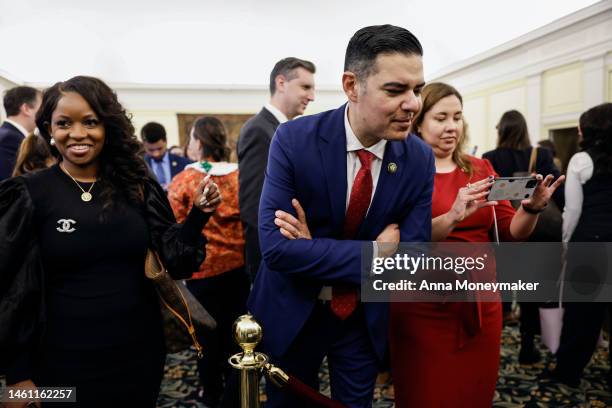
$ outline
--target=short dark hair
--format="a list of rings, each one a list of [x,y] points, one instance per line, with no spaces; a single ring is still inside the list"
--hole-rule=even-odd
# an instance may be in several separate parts
[[[269,86],[271,95],[274,95],[276,88],[275,80],[278,75],[282,75],[289,81],[298,76],[294,71],[298,68],[302,68],[313,74],[316,72],[316,67],[312,62],[293,57],[287,57],[277,62],[270,74],[270,82]]]
[[[387,54],[400,53],[408,55],[414,55],[423,56],[423,50],[419,40],[409,31],[401,27],[386,24],[386,25],[367,26],[359,30],[353,35],[348,44],[345,55],[344,70],[353,72],[359,80],[364,80],[374,72],[376,58],[382,54]]]
[[[164,127],[160,123],[154,122],[149,122],[142,127],[141,132],[141,137],[143,142],[150,143],[155,143],[160,140],[167,141],[166,135],[166,131]]]
[[[37,89],[27,86],[18,86],[5,91],[3,102],[7,116],[15,116],[19,114],[21,106],[25,103],[32,107],[36,102],[37,96],[41,93]]]

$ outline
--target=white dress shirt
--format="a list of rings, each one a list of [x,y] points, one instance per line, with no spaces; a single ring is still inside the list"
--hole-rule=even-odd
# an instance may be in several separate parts
[[[9,123],[19,130],[24,136],[25,137],[27,137],[29,133],[23,126],[13,120],[7,119],[4,121]]]
[[[280,124],[282,124],[289,121],[289,120],[284,113],[270,103],[264,104],[264,108],[268,110],[277,119]]]
[[[375,194],[381,170],[384,153],[387,141],[383,139],[368,148],[364,147],[355,134],[351,127],[348,117],[348,103],[345,108],[344,119],[344,123],[346,139],[347,171],[347,186],[345,211],[347,211],[350,201],[350,197],[353,185],[358,172],[362,166],[356,151],[363,149],[372,153],[374,157],[371,163],[371,171],[373,186],[370,201],[370,205]],[[319,294],[319,300],[330,301],[332,297],[332,286],[324,286]],[[378,254],[378,246],[376,241],[372,241],[373,245],[373,263]]]
[[[368,148],[364,147],[354,133],[350,125],[348,117],[348,104],[346,105],[344,117],[344,123],[346,136],[347,166],[347,184],[346,205],[345,210],[348,210],[352,188],[356,176],[361,167],[361,163],[356,152],[362,149],[369,151],[375,156],[371,163],[371,172],[373,184],[372,195],[370,201],[370,205],[375,194],[378,181],[382,165],[385,148],[387,141],[383,139]]]
[[[565,206],[563,212],[563,222],[562,237],[564,242],[569,242],[581,216],[583,201],[583,190],[582,186],[592,177],[593,173],[594,164],[589,154],[585,152],[579,152],[572,156],[568,165],[565,183]]]

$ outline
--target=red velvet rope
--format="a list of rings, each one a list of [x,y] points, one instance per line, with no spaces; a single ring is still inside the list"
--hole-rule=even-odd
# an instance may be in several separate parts
[[[289,380],[287,386],[292,392],[298,395],[303,399],[313,404],[318,407],[335,408],[347,408],[345,405],[337,401],[331,399],[319,393],[299,380],[292,376],[289,376]]]

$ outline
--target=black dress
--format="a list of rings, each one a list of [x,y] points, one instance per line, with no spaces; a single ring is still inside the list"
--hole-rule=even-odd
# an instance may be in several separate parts
[[[10,180],[0,185],[0,237],[17,237],[31,245],[32,251],[24,251],[16,246],[12,252],[0,252],[0,265],[40,264],[39,284],[10,289],[11,274],[2,273],[1,283],[9,282],[5,289],[9,297],[20,291],[27,293],[11,323],[20,337],[6,340],[10,355],[6,358],[9,383],[31,378],[37,386],[75,386],[78,406],[118,406],[127,403],[133,406],[155,407],[165,360],[165,349],[158,300],[152,284],[144,275],[144,257],[149,246],[158,249],[169,269],[177,278],[191,275],[203,259],[204,240],[200,232],[208,217],[195,207],[183,226],[176,224],[164,194],[154,182],[147,181],[146,202],[142,209],[126,205],[101,220],[102,206],[96,184],[92,188],[93,201],[83,203],[78,186],[57,165],[27,177]],[[23,328],[23,319],[39,320],[31,327]],[[26,274],[38,268],[28,266],[15,274]],[[10,243],[2,242],[0,250],[9,249]],[[25,218],[15,227],[16,216]],[[88,189],[91,184],[81,183],[82,188]]]

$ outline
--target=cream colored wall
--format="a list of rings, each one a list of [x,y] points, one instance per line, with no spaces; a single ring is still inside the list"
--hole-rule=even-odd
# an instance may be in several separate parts
[[[542,75],[542,114],[546,115],[563,114],[579,111],[583,108],[584,103],[583,80],[583,64],[580,62],[575,63],[546,71]]]
[[[163,125],[167,133],[168,146],[177,145],[179,144],[179,135],[177,113],[173,111],[132,111],[132,122],[135,128],[137,137],[140,139],[140,130],[147,122],[157,122]]]
[[[471,152],[474,145],[478,146],[477,156],[481,156],[485,152],[495,148],[497,136],[495,128],[502,114],[507,111],[513,109],[517,110],[525,115],[526,109],[526,85],[525,81],[514,81],[509,83],[504,84],[480,90],[476,93],[466,95],[464,98],[464,111],[466,119],[469,125],[470,142],[468,145],[468,152]]]
[[[177,114],[201,113],[220,114],[256,114],[269,99],[269,92],[266,86],[226,86],[222,87],[197,85],[189,86],[165,86],[127,85],[115,84],[111,86],[117,91],[120,102],[133,114],[133,121],[137,136],[140,136],[140,130],[145,123],[152,121],[160,122],[166,128],[169,146],[178,144],[179,134]],[[340,88],[320,88],[316,90],[315,101],[310,103],[305,113],[307,115],[338,107],[346,101],[346,97]]]

